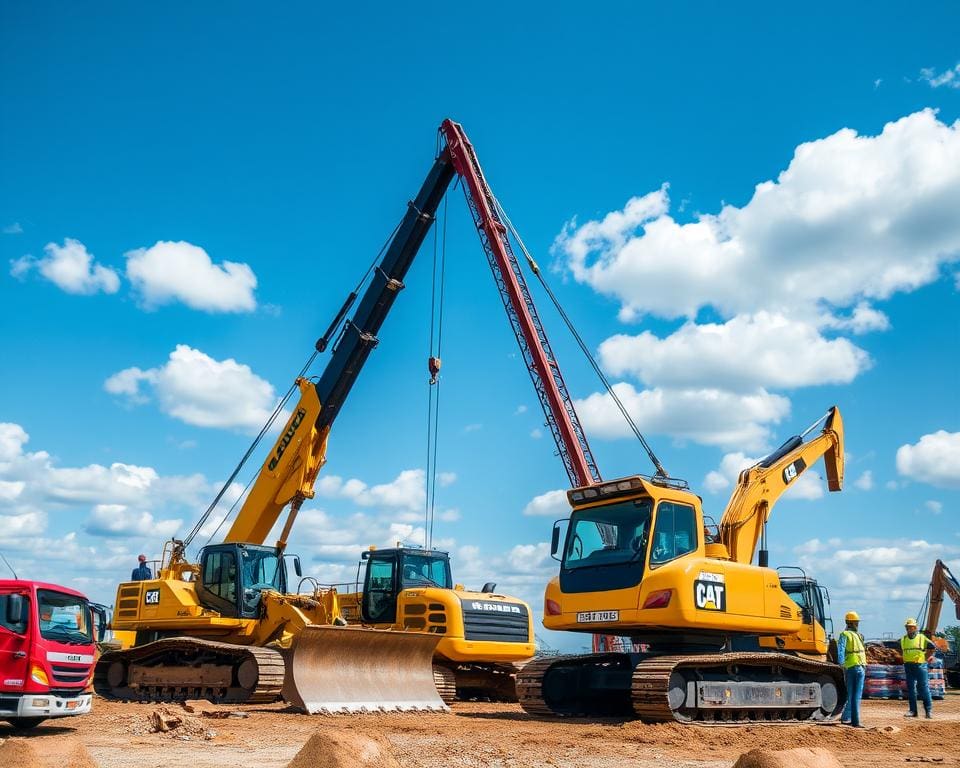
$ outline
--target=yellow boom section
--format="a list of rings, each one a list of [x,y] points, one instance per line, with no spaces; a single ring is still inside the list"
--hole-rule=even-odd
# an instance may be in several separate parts
[[[844,430],[839,409],[833,406],[823,419],[824,424],[820,435],[804,443],[801,436],[794,437],[774,453],[754,466],[742,471],[719,524],[721,541],[727,549],[731,560],[747,564],[751,562],[774,504],[798,477],[822,456],[824,460],[829,491],[842,490],[844,463]]]
[[[329,428],[325,428],[322,433],[316,429],[316,422],[322,408],[314,384],[307,379],[301,378],[296,382],[301,392],[300,399],[265,461],[249,494],[224,540],[229,543],[235,542],[263,544],[287,503],[291,504],[289,515],[277,546],[282,550],[302,501],[314,497],[314,482],[319,471],[325,462]]]

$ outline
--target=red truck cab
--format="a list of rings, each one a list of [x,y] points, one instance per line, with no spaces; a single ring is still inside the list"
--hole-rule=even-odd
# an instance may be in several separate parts
[[[0,718],[21,729],[32,728],[45,719],[86,714],[91,711],[92,695],[86,691],[93,673],[96,651],[90,607],[87,598],[79,592],[62,586],[26,580],[0,580]]]

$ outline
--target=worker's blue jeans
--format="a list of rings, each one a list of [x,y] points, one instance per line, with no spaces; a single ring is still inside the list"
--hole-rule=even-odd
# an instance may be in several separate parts
[[[847,697],[841,719],[844,722],[848,721],[854,726],[860,726],[860,705],[865,679],[865,668],[858,665],[845,669],[845,678],[847,690]]]
[[[909,702],[910,713],[918,714],[917,703],[919,697],[923,702],[924,710],[929,715],[932,711],[932,701],[928,679],[928,671],[926,663],[905,663],[904,665]]]

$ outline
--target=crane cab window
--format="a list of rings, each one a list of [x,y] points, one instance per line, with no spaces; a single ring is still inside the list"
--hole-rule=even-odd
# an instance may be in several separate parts
[[[204,561],[202,571],[204,589],[214,596],[232,604],[236,604],[236,561],[234,551],[216,551],[208,553]]]
[[[691,552],[697,548],[696,525],[696,517],[694,507],[685,504],[663,501],[658,505],[650,557],[651,565],[661,564]]]
[[[363,609],[364,619],[372,623],[394,623],[396,616],[396,559],[392,557],[388,559],[371,558],[368,564],[363,599]]]

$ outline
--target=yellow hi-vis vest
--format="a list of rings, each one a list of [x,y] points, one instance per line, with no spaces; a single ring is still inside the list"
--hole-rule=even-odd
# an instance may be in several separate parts
[[[918,632],[912,639],[906,634],[901,639],[901,646],[904,663],[924,663],[926,659],[925,649],[929,641],[923,633]]]
[[[844,668],[850,668],[856,666],[866,666],[866,659],[865,648],[859,633],[851,630],[846,630],[841,633],[841,637],[845,637],[845,655],[842,664]]]

